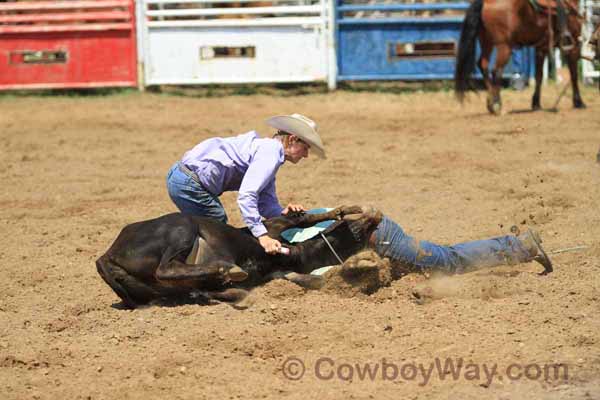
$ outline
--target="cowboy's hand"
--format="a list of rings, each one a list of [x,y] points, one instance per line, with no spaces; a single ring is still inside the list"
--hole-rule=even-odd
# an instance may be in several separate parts
[[[259,237],[258,238],[259,242],[266,252],[270,254],[274,254],[278,253],[282,246],[280,242],[279,241],[272,238],[265,234]]]
[[[291,204],[288,204],[282,212],[282,215],[286,215],[290,212],[298,213],[308,211],[302,206],[303,205],[290,203]]]

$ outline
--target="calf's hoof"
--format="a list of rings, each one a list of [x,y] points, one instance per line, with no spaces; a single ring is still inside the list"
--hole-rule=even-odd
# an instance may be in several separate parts
[[[225,279],[229,281],[236,282],[240,282],[246,280],[248,277],[248,273],[238,266],[233,266],[235,267],[232,267],[224,273]]]
[[[232,304],[238,303],[243,300],[248,296],[249,292],[243,289],[235,288],[230,288],[220,292],[210,292],[209,295],[212,299],[229,303],[234,303]]]
[[[362,212],[362,208],[359,206],[342,206],[337,209],[336,208],[336,213],[338,216],[338,218],[346,219],[349,216],[356,216],[360,217],[360,215]]]
[[[579,109],[583,109],[587,108],[584,102],[581,99],[577,99],[573,101],[574,108]]]
[[[325,282],[322,276],[307,274],[301,274],[294,272],[290,272],[285,275],[285,279],[298,285],[306,289],[313,290],[317,290],[323,287]]]
[[[298,285],[306,289],[313,290],[317,290],[323,287],[325,282],[323,277],[319,275],[305,274],[298,273],[290,271],[274,271],[266,277],[267,280],[282,279],[289,281]]]

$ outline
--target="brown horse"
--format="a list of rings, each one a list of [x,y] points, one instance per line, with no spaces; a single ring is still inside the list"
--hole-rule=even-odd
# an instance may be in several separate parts
[[[575,108],[586,108],[579,91],[577,62],[580,57],[580,46],[581,18],[577,11],[577,5],[570,2],[575,0],[563,0],[562,9],[557,9],[555,4],[539,4],[550,0],[475,0],[468,9],[463,24],[456,61],[455,82],[455,90],[458,100],[462,102],[466,91],[473,87],[470,78],[475,69],[475,51],[477,38],[480,38],[481,54],[478,64],[483,76],[483,80],[488,92],[487,107],[490,113],[499,114],[501,110],[500,90],[503,70],[510,57],[512,47],[531,46],[535,47],[536,62],[535,91],[532,100],[532,108],[536,110],[540,109],[540,94],[544,59],[548,54],[550,42],[553,45],[560,41],[567,60],[570,73],[573,96],[573,104]],[[496,61],[490,77],[489,71],[490,57],[495,46],[496,50]],[[564,17],[564,24],[559,24],[561,13]],[[569,38],[569,44],[562,41],[565,37]],[[535,1],[536,7],[531,3]]]

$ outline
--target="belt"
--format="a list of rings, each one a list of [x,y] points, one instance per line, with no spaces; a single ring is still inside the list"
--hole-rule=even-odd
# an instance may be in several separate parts
[[[178,166],[179,170],[188,176],[197,183],[201,186],[203,186],[202,185],[196,173],[195,173],[184,164],[180,162],[179,161]]]

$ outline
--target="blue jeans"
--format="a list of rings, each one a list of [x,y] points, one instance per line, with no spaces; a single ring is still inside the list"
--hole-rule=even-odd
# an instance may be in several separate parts
[[[402,263],[408,266],[417,267],[425,271],[440,270],[449,273],[460,273],[474,268],[489,267],[510,264],[515,264],[532,261],[533,257],[529,253],[518,238],[514,236],[505,236],[484,240],[466,242],[450,246],[442,246],[426,241],[417,241],[412,237],[406,234],[398,224],[384,216],[376,231],[376,251],[380,256],[389,258],[393,261]]]
[[[226,223],[228,219],[222,204],[218,197],[205,190],[201,185],[189,176],[179,169],[179,163],[175,163],[168,172],[167,177],[167,187],[169,195],[172,200],[182,213],[187,214],[210,217]]]

